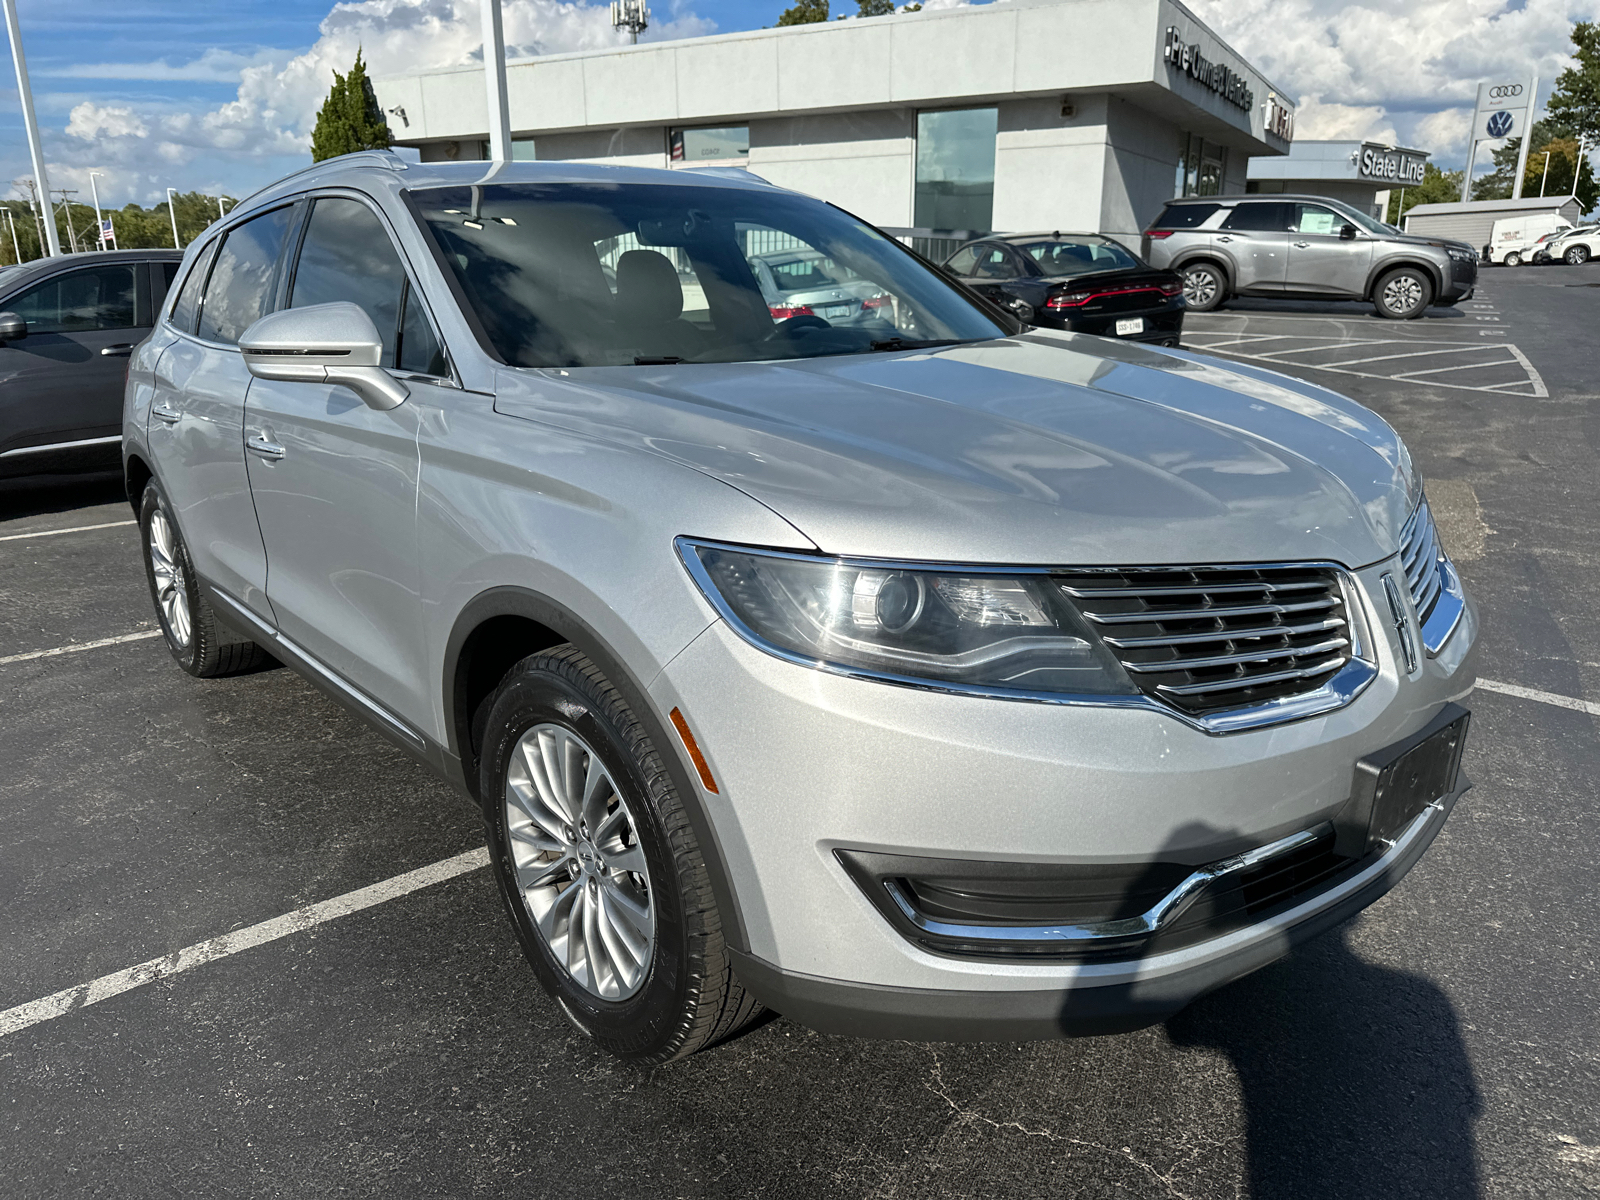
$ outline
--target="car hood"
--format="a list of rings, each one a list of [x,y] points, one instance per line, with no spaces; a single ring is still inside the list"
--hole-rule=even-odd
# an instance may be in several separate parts
[[[503,371],[495,407],[506,414],[567,427],[663,455],[734,486],[774,510],[828,553],[940,561],[1086,565],[1321,560],[1360,566],[1391,556],[1416,488],[1406,450],[1386,422],[1354,402],[1298,381],[1204,357],[1080,335],[1038,331],[1012,338],[924,351],[759,363]],[[694,513],[683,513],[682,533],[695,534]]]

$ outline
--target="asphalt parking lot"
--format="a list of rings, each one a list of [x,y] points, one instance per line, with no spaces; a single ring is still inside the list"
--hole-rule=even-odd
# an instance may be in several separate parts
[[[1600,1196],[1600,947],[1596,781],[1600,774],[1600,429],[1600,266],[1486,270],[1477,299],[1408,324],[1377,320],[1368,306],[1248,302],[1188,319],[1186,345],[1304,377],[1367,402],[1401,429],[1423,471],[1446,540],[1485,617],[1483,670],[1466,767],[1476,783],[1414,874],[1366,913],[1281,962],[1200,1001],[1166,1025],[1124,1036],[1055,1043],[952,1045],[870,1042],[823,1036],[779,1018],[683,1063],[648,1072],[616,1063],[577,1041],[524,967],[487,874],[464,858],[483,843],[472,808],[286,670],[195,682],[172,665],[154,630],[132,518],[113,479],[0,484],[0,1195],[84,1195],[1373,1197]],[[378,884],[355,904],[302,911]]]

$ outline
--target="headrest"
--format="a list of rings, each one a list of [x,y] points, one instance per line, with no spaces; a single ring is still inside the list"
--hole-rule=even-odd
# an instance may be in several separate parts
[[[677,319],[683,311],[683,295],[676,268],[666,256],[651,250],[630,250],[620,256],[616,269],[618,315],[621,320],[632,323],[661,323]]]

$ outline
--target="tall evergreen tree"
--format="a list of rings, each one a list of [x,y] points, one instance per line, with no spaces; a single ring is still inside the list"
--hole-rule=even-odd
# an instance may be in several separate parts
[[[393,143],[393,137],[367,75],[360,49],[354,64],[347,76],[334,71],[335,81],[319,113],[312,135],[313,162],[361,150],[389,148]]]
[[[1548,116],[1565,127],[1565,132],[1582,137],[1591,149],[1600,144],[1600,23],[1576,22],[1571,35],[1575,50],[1576,65],[1563,71],[1558,78],[1546,106]]]

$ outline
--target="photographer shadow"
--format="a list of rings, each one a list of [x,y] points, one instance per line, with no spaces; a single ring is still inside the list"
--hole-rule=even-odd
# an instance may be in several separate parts
[[[1216,1048],[1229,1056],[1239,1078],[1247,1126],[1249,1195],[1256,1200],[1351,1200],[1396,1197],[1461,1200],[1479,1195],[1473,1124],[1482,1104],[1454,1007],[1441,990],[1421,977],[1363,961],[1350,947],[1349,923],[1296,950],[1287,958],[1199,1000],[1166,1022],[1169,1035],[1176,1045]]]

